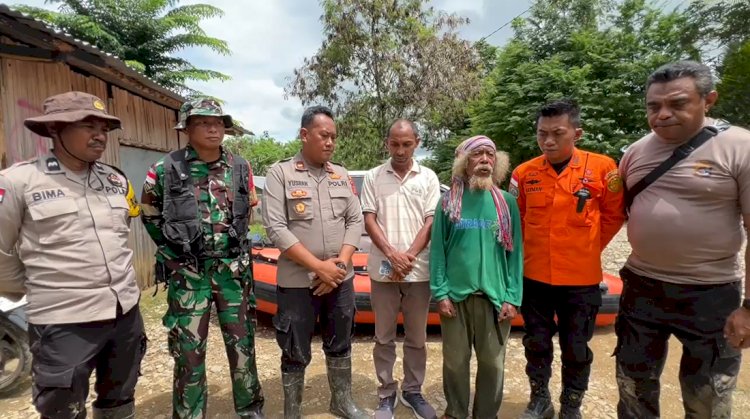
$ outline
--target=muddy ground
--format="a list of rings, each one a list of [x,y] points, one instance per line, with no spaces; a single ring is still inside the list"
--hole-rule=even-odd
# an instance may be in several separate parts
[[[152,297],[152,289],[143,292],[142,310],[147,326],[150,344],[137,390],[138,417],[166,419],[171,416],[171,392],[172,362],[167,349],[166,334],[161,326],[160,318],[165,309],[164,292]],[[615,344],[613,327],[601,327],[597,331],[591,344],[595,357],[589,391],[584,402],[584,418],[616,418],[617,389],[614,374],[614,359],[610,356]],[[266,416],[272,418],[281,418],[283,403],[279,369],[280,352],[276,344],[269,316],[260,316],[256,343],[259,372],[266,398]],[[209,389],[209,418],[233,418],[231,388],[226,367],[226,359],[218,327],[212,325],[207,356]],[[525,363],[521,341],[522,331],[513,331],[511,337],[506,359],[505,396],[500,414],[500,418],[515,418],[523,411],[528,397],[528,388],[524,370]],[[376,381],[372,363],[373,329],[369,327],[358,327],[353,347],[354,368],[353,385],[356,400],[371,412],[376,406]],[[314,343],[314,358],[307,372],[303,414],[311,418],[328,418],[327,410],[329,398],[324,358],[318,338]],[[667,419],[684,417],[677,374],[681,349],[674,339],[670,344],[671,351],[662,379],[662,417]],[[442,358],[439,329],[429,329],[428,348],[428,368],[424,391],[426,397],[441,413],[446,404],[442,394],[441,371]],[[31,402],[31,391],[26,385],[23,391],[0,400],[0,418],[36,418]],[[750,418],[750,364],[745,360],[734,396],[734,418]],[[615,274],[629,252],[623,231],[605,253],[604,267],[609,272]],[[560,392],[559,363],[556,361],[551,389],[556,396]],[[409,418],[414,416],[402,406],[398,406],[396,417]],[[399,357],[395,371],[401,371],[401,359]]]

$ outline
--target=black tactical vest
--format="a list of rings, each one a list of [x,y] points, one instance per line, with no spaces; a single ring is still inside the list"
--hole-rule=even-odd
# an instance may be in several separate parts
[[[232,258],[248,251],[250,247],[248,232],[250,209],[248,182],[249,178],[249,166],[246,160],[235,155],[232,170],[232,180],[233,200],[229,202],[231,206],[232,219],[228,233],[230,237],[229,248],[226,252],[205,252],[197,199],[195,195],[193,181],[185,157],[185,149],[170,152],[164,159],[164,187],[163,210],[164,223],[162,227],[163,234],[170,248],[178,254],[188,254],[197,258],[215,258],[219,257]]]

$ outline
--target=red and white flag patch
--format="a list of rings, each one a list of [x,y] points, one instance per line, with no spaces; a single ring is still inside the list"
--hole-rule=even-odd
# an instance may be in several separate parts
[[[152,185],[155,185],[157,176],[153,168],[150,168],[146,176],[145,182]]]
[[[2,203],[3,202],[6,191],[5,189],[1,188],[0,189],[0,203]]]

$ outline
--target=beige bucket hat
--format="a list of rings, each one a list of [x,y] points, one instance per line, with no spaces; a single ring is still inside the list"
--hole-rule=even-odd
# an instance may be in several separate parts
[[[72,91],[48,97],[43,104],[43,115],[38,116],[25,119],[24,124],[28,129],[37,134],[44,137],[52,137],[48,129],[48,124],[57,122],[68,123],[78,122],[88,117],[94,117],[106,121],[109,125],[110,130],[121,128],[121,123],[120,119],[107,113],[105,104],[101,99],[93,95],[87,93],[76,91]]]

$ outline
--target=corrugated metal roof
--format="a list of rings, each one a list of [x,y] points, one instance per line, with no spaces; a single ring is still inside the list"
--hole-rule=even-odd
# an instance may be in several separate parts
[[[103,59],[106,64],[128,76],[135,78],[144,85],[162,94],[180,102],[187,100],[175,91],[162,86],[152,79],[128,65],[117,56],[102,50],[86,41],[80,40],[65,32],[43,21],[23,13],[17,11],[11,10],[9,6],[0,3],[0,14],[3,14],[31,28],[44,32],[55,38],[67,43],[74,45],[82,50],[95,55]]]

